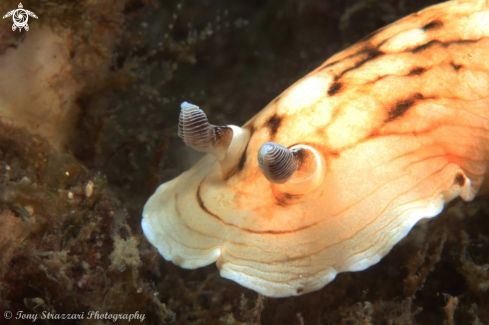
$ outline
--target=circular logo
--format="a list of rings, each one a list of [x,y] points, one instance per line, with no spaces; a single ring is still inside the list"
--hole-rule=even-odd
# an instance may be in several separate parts
[[[7,319],[11,319],[12,315],[12,312],[11,311],[8,311],[4,312],[4,317]]]
[[[24,26],[26,25],[28,20],[28,16],[25,10],[19,9],[18,8],[13,16],[14,23],[18,26]]]

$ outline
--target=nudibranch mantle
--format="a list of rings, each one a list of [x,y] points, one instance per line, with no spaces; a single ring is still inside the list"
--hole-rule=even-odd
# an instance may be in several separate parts
[[[222,276],[267,296],[278,297],[298,295],[319,289],[334,279],[338,272],[363,270],[376,263],[422,219],[438,216],[446,203],[459,196],[468,202],[478,194],[487,193],[488,184],[485,180],[489,151],[489,10],[486,1],[458,0],[430,7],[384,28],[335,56],[285,91],[242,127],[231,126],[227,128],[232,139],[224,159],[208,154],[192,168],[175,179],[160,186],[144,206],[142,225],[144,233],[164,258],[184,268],[197,268],[216,262]],[[302,159],[311,150],[319,171],[310,182],[275,184],[264,177],[258,165],[257,155],[262,145],[270,141],[286,148],[303,145]]]

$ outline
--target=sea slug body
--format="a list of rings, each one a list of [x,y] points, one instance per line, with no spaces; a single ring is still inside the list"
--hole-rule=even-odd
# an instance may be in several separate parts
[[[205,144],[191,143],[192,148],[209,153],[192,168],[175,179],[160,186],[146,204],[143,212],[142,227],[146,236],[164,258],[184,268],[197,268],[216,262],[222,276],[267,296],[280,297],[299,295],[322,288],[340,272],[363,270],[376,263],[422,219],[436,217],[443,209],[445,204],[458,196],[467,201],[488,191],[487,169],[489,155],[489,5],[481,0],[453,0],[428,8],[389,25],[333,57],[285,91],[242,127],[233,126],[215,127],[206,122],[194,130],[205,135]],[[189,116],[187,131],[192,134],[192,120]],[[191,104],[183,103],[181,109],[188,109]],[[226,134],[219,142],[220,129]]]

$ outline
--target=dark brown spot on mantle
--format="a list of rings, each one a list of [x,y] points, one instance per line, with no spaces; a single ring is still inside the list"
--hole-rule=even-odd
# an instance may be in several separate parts
[[[465,183],[466,180],[463,174],[457,174],[454,180],[454,184],[458,184],[461,188],[462,187],[466,184]]]
[[[343,88],[343,83],[339,81],[334,81],[331,85],[327,92],[329,96],[332,96],[340,92]]]
[[[411,76],[420,75],[426,71],[426,69],[422,67],[415,67],[417,68],[413,68],[409,73],[408,76]]]
[[[459,69],[463,67],[463,65],[458,65],[452,62],[450,63],[453,68],[454,68],[454,70],[458,72]]]
[[[280,206],[284,207],[294,203],[295,202],[300,199],[303,195],[295,195],[287,193],[280,193],[275,195],[276,203],[279,207]]]
[[[433,30],[441,28],[444,25],[442,21],[438,20],[435,20],[431,22],[424,26],[423,27],[423,28],[425,32],[429,30]]]
[[[264,126],[269,128],[271,137],[274,137],[276,134],[283,120],[283,117],[281,117],[276,114],[275,114],[267,120]]]
[[[395,105],[389,110],[388,114],[388,118],[384,121],[385,123],[390,122],[398,118],[403,116],[416,102],[416,101],[424,98],[420,93],[416,93],[405,99],[397,101]]]

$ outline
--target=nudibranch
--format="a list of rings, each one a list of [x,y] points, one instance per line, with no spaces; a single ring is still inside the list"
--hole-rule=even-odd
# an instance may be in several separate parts
[[[489,183],[485,179],[489,155],[489,7],[485,0],[457,0],[430,7],[387,26],[333,57],[285,91],[242,127],[212,125],[197,106],[183,102],[179,133],[186,143],[197,150],[209,153],[192,168],[175,179],[161,185],[145,204],[141,229],[164,258],[184,268],[197,268],[216,262],[222,276],[267,296],[280,297],[299,295],[322,288],[340,272],[363,270],[376,263],[422,219],[434,217],[442,211],[446,203],[459,196],[466,201],[472,200],[476,194],[487,193]]]

